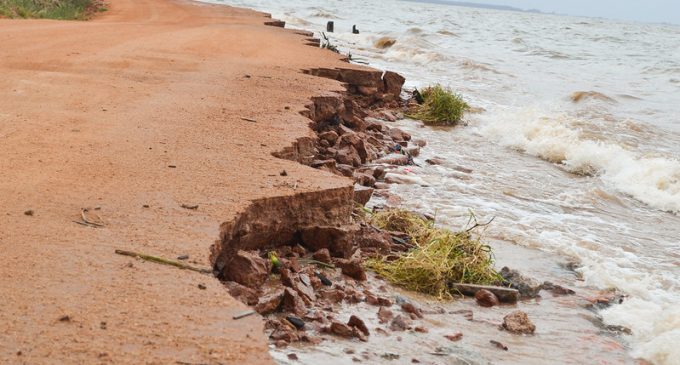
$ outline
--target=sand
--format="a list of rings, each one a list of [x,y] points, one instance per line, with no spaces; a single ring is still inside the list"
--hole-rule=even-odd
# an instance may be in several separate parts
[[[170,258],[188,254],[192,265],[208,267],[209,246],[217,239],[220,224],[231,219],[253,199],[348,186],[352,181],[270,155],[309,133],[308,120],[298,114],[312,96],[342,89],[338,82],[301,74],[300,68],[345,66],[334,53],[305,45],[304,37],[295,32],[265,25],[265,15],[251,11],[177,0],[110,0],[108,11],[87,22],[0,19],[0,251],[0,363],[114,363],[118,364],[231,363],[254,364],[271,363],[259,315],[233,321],[232,316],[249,308],[230,297],[223,286],[211,276],[141,261],[113,254],[117,247]],[[102,229],[76,224],[82,208],[90,208],[105,221]],[[197,211],[181,208],[181,204],[198,205]]]

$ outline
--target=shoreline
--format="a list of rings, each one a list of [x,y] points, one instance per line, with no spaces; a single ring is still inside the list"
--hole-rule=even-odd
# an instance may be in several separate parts
[[[282,232],[285,232],[290,229],[291,221],[285,221],[291,217],[290,207],[298,207],[301,209],[305,209],[311,206],[319,209],[313,213],[314,219],[303,224],[303,226],[335,226],[339,222],[344,225],[349,222],[343,221],[344,217],[349,218],[349,209],[352,205],[345,205],[348,201],[352,201],[353,197],[347,182],[341,182],[331,179],[333,186],[328,189],[322,189],[320,181],[326,181],[322,179],[317,182],[310,184],[301,183],[306,179],[309,172],[307,168],[301,167],[296,167],[291,164],[282,162],[281,167],[286,167],[282,171],[275,167],[275,171],[270,169],[265,176],[269,177],[280,176],[275,178],[279,195],[267,195],[261,196],[256,192],[253,199],[245,199],[247,202],[238,206],[235,211],[241,212],[232,217],[235,220],[224,219],[220,229],[220,239],[223,245],[234,240],[242,244],[239,248],[261,249],[266,241],[270,241],[274,237],[280,236]],[[298,122],[302,122],[308,118],[320,122],[328,120],[328,115],[323,114],[331,110],[335,114],[339,113],[337,109],[340,105],[344,105],[346,100],[338,99],[338,95],[342,95],[347,92],[338,87],[338,81],[343,82],[342,76],[332,75],[331,79],[335,79],[337,81],[329,82],[320,82],[316,96],[312,93],[311,98],[313,107],[307,112],[303,109],[298,111],[302,111],[305,118],[296,118]],[[286,133],[287,138],[293,140],[292,146],[284,146],[273,153],[277,158],[296,161],[306,165],[312,165],[321,166],[321,170],[331,171],[335,170],[338,171],[337,167],[331,165],[328,159],[324,160],[314,159],[310,157],[310,137],[309,132],[308,134],[291,138],[294,133]],[[136,261],[133,263],[128,263],[136,267],[141,265],[145,267],[145,274],[153,274],[157,271],[176,278],[187,274],[181,272],[177,273],[170,269],[157,268],[154,264],[149,264]],[[273,224],[278,225],[284,229],[278,228],[271,231],[263,236],[258,235],[252,240],[247,239],[248,233],[251,225],[258,230],[271,226]],[[326,56],[323,61],[318,63],[337,65],[336,64],[343,66],[348,65],[351,71],[360,73],[367,72],[370,74],[372,72],[363,67],[355,66],[344,63],[339,59],[331,62],[328,61],[331,57]],[[323,74],[332,73],[336,68],[332,67],[326,68],[320,67],[317,65],[306,69],[311,74],[317,73],[314,78],[320,78],[318,74]],[[238,328],[242,328],[255,324],[255,328],[260,327],[252,317],[251,319],[234,321],[233,319],[229,320]],[[308,219],[310,212],[309,210],[303,210],[300,216],[294,217],[295,225],[294,223],[295,228],[291,234],[301,230],[303,227],[295,226],[300,223],[300,219]],[[203,357],[207,355],[200,352],[191,358],[192,361],[203,359],[210,361],[216,360],[212,354],[208,353],[209,357]],[[250,114],[242,118],[257,120],[254,122],[235,121],[236,124],[240,123],[246,125],[250,123],[260,124],[263,119],[255,118]],[[243,306],[231,302],[227,307],[231,309],[231,313],[237,310],[244,310]],[[296,33],[297,42],[302,38],[310,36],[302,32],[289,30],[287,33]],[[350,88],[357,92],[360,87],[369,88],[375,87],[375,85],[352,85],[350,82]],[[215,257],[220,257],[219,244],[215,244],[212,249]],[[288,71],[285,77],[290,77],[289,81],[298,81],[297,77],[293,75],[293,71]],[[282,24],[275,20],[263,22],[266,25],[281,26]],[[220,283],[211,283],[208,285],[211,290],[219,290]],[[197,306],[194,312],[199,312],[203,309],[199,301],[192,304]],[[250,356],[254,356],[258,349],[249,349],[245,352]],[[112,361],[117,363],[121,360],[123,362],[128,361],[124,358],[112,358]],[[272,217],[270,213],[279,211],[283,208],[281,215]],[[126,246],[120,246],[124,248],[138,248],[137,245],[131,244]],[[375,171],[365,174],[365,170],[361,174],[375,177]],[[152,246],[151,248],[159,249],[170,254],[166,248],[157,247]],[[365,92],[363,96],[371,96],[372,89]],[[203,264],[207,264],[205,259],[199,259],[198,263]],[[222,294],[218,294],[218,300],[225,300]],[[315,219],[321,216],[325,216],[326,221]],[[258,361],[268,362],[269,360],[260,357]],[[355,78],[351,76],[345,76],[345,79],[354,80]],[[356,168],[352,173],[354,176],[354,171],[361,170],[361,166],[356,166]],[[209,213],[211,215],[220,215],[219,211]],[[234,338],[233,340],[238,343],[244,339]],[[258,76],[249,74],[248,79],[255,78]],[[200,249],[192,251],[200,256]],[[285,110],[296,109],[286,105]],[[303,129],[297,128],[296,133],[300,134]],[[247,342],[253,341],[249,334]],[[266,118],[271,116],[266,113],[262,113]],[[326,90],[332,90],[333,94],[328,94]],[[156,233],[156,239],[163,237]],[[244,220],[241,220],[242,215],[248,218]],[[313,80],[310,76],[306,81]],[[264,212],[269,213],[265,215],[259,214]],[[116,260],[120,261],[117,257],[110,260]],[[212,264],[217,259],[211,259]],[[182,329],[180,329],[178,334],[182,334]],[[214,232],[214,228],[207,229]],[[207,250],[204,250],[203,255],[204,257]],[[198,292],[201,296],[205,292]],[[157,359],[151,355],[150,359]],[[271,31],[266,33],[271,36]],[[286,175],[281,174],[286,170]],[[311,65],[316,61],[310,61]],[[304,191],[298,193],[298,189]],[[175,246],[181,248],[181,244]],[[260,347],[263,341],[259,341]],[[107,321],[105,327],[109,326]],[[301,97],[296,97],[297,101]],[[362,156],[358,156],[361,161]],[[204,229],[208,226],[204,224]],[[206,281],[213,279],[204,279]],[[183,326],[181,323],[177,326]],[[337,79],[341,76],[341,80]],[[278,112],[282,112],[279,108]],[[283,145],[279,142],[279,146]],[[350,156],[350,160],[354,159]],[[294,179],[285,178],[290,177]]]

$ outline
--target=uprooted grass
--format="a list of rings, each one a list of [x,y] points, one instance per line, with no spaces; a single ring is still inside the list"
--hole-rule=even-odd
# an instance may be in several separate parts
[[[374,214],[369,221],[378,228],[407,233],[412,238],[415,248],[393,261],[387,261],[383,258],[369,259],[365,265],[395,285],[411,290],[435,296],[441,299],[450,299],[458,292],[450,286],[455,283],[482,284],[495,284],[501,278],[493,268],[493,257],[490,247],[471,235],[470,231],[453,232],[447,229],[435,227],[433,222],[405,210],[388,210]]]
[[[98,11],[105,11],[106,9],[101,0],[0,0],[0,16],[4,16],[10,18],[40,18],[66,20],[83,20],[88,18],[94,13]]]
[[[451,90],[440,85],[434,85],[423,90],[420,94],[422,97],[422,103],[414,107],[410,112],[408,116],[411,118],[421,120],[428,125],[456,125],[461,121],[465,111],[469,109],[469,105],[464,101],[460,95],[455,93]]]

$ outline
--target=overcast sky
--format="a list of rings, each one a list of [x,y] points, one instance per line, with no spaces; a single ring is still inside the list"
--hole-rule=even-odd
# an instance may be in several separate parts
[[[460,0],[470,2],[512,6],[525,9],[538,9],[545,12],[555,12],[573,15],[579,15],[653,22],[663,22],[680,24],[680,0],[559,0],[487,0]]]

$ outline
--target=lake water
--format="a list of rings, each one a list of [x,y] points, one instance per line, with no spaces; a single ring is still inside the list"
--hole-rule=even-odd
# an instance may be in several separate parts
[[[629,327],[633,334],[623,337],[633,356],[644,358],[656,364],[680,364],[680,140],[680,27],[585,18],[502,11],[400,1],[233,0],[212,2],[255,8],[287,22],[287,26],[321,32],[328,20],[334,20],[336,33],[328,34],[341,51],[378,68],[398,71],[407,78],[407,88],[439,83],[457,91],[473,106],[485,111],[466,116],[467,126],[448,130],[421,128],[414,121],[400,124],[428,142],[424,157],[440,156],[449,162],[445,165],[414,168],[412,172],[421,178],[420,184],[397,185],[393,188],[411,208],[437,213],[438,219],[455,228],[464,225],[471,209],[482,220],[497,217],[485,234],[492,240],[535,249],[578,262],[584,288],[616,288],[630,296],[623,303],[600,312],[606,324]],[[384,36],[397,42],[383,50],[374,45]],[[471,174],[460,173],[456,165],[474,170]],[[358,36],[350,32],[355,23],[361,32]]]

